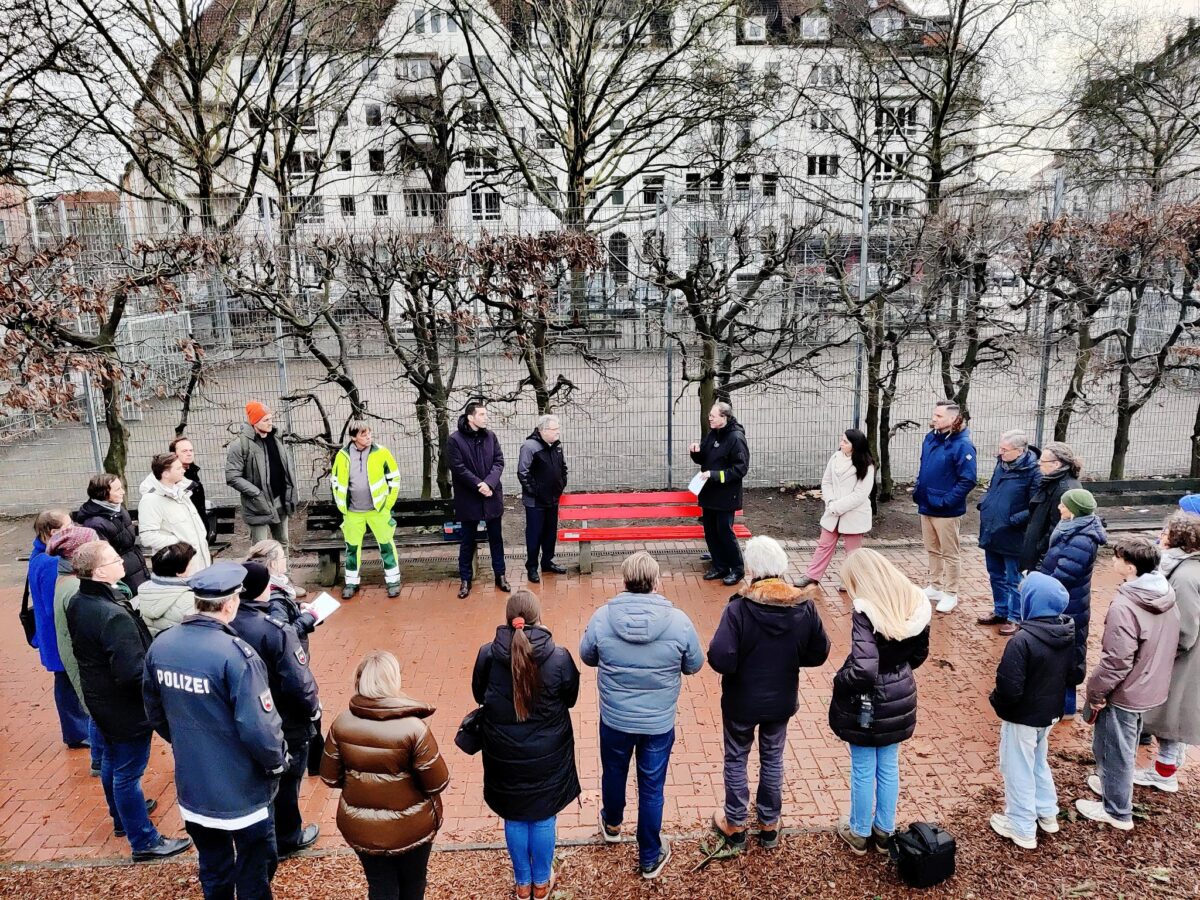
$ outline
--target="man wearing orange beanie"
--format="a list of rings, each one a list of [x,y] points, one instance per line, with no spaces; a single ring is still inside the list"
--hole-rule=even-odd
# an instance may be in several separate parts
[[[274,434],[272,410],[261,402],[252,399],[245,407],[247,422],[228,447],[225,471],[227,484],[237,490],[240,496],[243,516],[249,529],[252,544],[271,537],[281,543],[285,552],[289,550],[288,525],[290,516],[296,508],[297,482],[291,448]]]

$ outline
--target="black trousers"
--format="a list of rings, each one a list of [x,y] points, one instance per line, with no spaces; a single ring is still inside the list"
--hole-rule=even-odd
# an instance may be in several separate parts
[[[398,855],[385,855],[358,853],[368,884],[368,900],[422,900],[425,894],[428,863],[433,843],[426,843],[420,847]]]
[[[469,581],[473,580],[472,561],[476,545],[479,520],[461,520],[462,529],[459,553],[459,574],[461,580]],[[492,566],[495,575],[502,575],[506,573],[501,516],[485,521]]]
[[[215,829],[185,821],[186,830],[193,840],[199,856],[199,878],[205,900],[272,900],[270,882],[277,868],[278,858],[273,820],[269,816],[264,820],[237,831]]]
[[[545,566],[553,561],[556,545],[559,507],[556,505],[551,507],[525,507],[526,519],[526,541],[527,555],[526,568],[532,570],[539,568],[539,550],[540,552],[540,565]]]
[[[286,853],[295,849],[300,842],[303,825],[299,804],[299,793],[308,763],[308,740],[299,741],[288,738],[287,743],[288,756],[286,769],[279,779],[278,789],[273,804],[273,815],[275,822],[276,840],[280,853]]]
[[[706,545],[711,555],[713,568],[722,573],[734,572],[740,575],[745,573],[740,548],[733,531],[734,512],[703,508],[702,513],[702,521]]]

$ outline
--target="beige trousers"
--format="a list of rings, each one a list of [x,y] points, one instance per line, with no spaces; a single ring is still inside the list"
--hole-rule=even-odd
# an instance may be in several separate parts
[[[959,590],[960,574],[960,546],[959,531],[962,517],[933,517],[921,515],[922,537],[924,546],[928,556],[928,563],[931,585],[947,594],[957,595]]]

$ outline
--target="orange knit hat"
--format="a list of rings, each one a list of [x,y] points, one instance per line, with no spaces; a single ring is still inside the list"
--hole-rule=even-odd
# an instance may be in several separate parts
[[[248,421],[252,426],[257,424],[263,418],[269,414],[269,410],[265,405],[258,401],[251,401],[246,404],[245,408]]]

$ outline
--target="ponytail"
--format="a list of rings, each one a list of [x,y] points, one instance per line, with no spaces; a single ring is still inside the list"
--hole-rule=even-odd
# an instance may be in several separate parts
[[[538,698],[541,686],[539,669],[533,657],[532,645],[525,631],[526,626],[539,624],[540,610],[536,596],[526,589],[519,589],[511,594],[507,603],[506,616],[509,624],[514,630],[511,646],[511,673],[514,710],[517,720],[522,722],[527,720]]]

